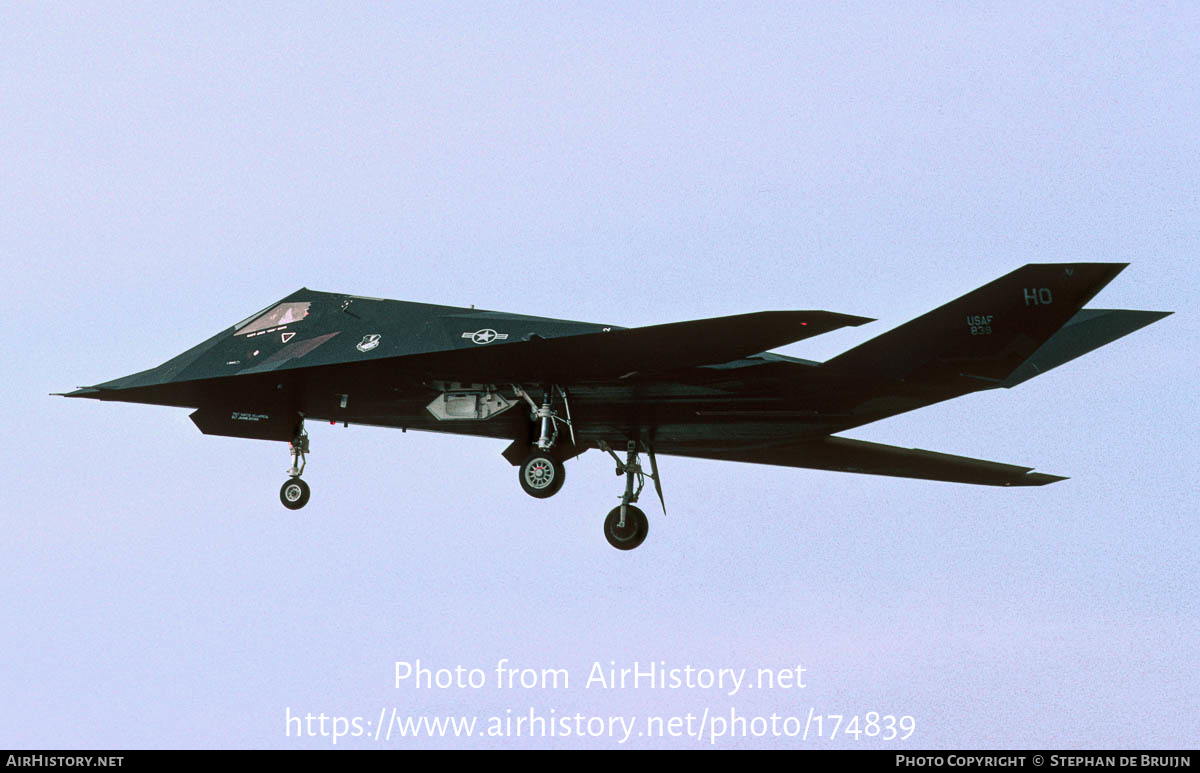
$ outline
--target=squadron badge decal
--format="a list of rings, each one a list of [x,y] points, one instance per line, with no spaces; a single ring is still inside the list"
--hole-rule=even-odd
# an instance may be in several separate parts
[[[381,335],[379,334],[369,334],[364,336],[362,340],[356,345],[356,349],[361,352],[368,352],[373,350],[379,346]]]

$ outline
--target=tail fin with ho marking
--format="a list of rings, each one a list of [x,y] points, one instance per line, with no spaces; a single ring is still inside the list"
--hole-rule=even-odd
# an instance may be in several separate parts
[[[1079,312],[1083,306],[1128,265],[1123,263],[1075,263],[1067,264],[1029,264],[827,361],[827,366],[868,376],[912,380],[962,375],[998,384],[1011,376]],[[1055,362],[1060,364],[1094,346]]]

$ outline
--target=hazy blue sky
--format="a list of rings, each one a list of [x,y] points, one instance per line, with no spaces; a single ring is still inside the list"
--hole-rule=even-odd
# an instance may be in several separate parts
[[[909,714],[918,722],[909,748],[1197,746],[1200,697],[1195,301],[1200,247],[1200,12],[1194,3],[371,4],[316,11],[294,3],[4,3],[0,7],[0,234],[4,449],[0,509],[0,747],[327,747],[329,740],[285,738],[284,712],[372,717],[395,705],[402,714],[624,714]],[[638,325],[767,309],[821,308],[880,319],[783,350],[821,360],[1029,261],[1130,261],[1093,306],[1174,310],[1176,315],[1021,387],[967,397],[848,433],[853,437],[1018,463],[1072,479],[1046,488],[1011,490],[663,458],[669,517],[648,506],[652,529],[644,547],[625,555],[605,544],[600,523],[621,489],[608,460],[592,451],[569,465],[565,490],[546,502],[525,496],[495,441],[312,425],[311,504],[292,514],[276,498],[289,460],[282,444],[202,437],[182,410],[55,399],[46,394],[151,367],[299,287]],[[599,691],[582,687],[592,661],[681,667],[805,667],[805,691]],[[570,668],[570,691],[395,690],[393,662],[419,659],[434,666]],[[750,738],[720,746],[823,745]],[[346,738],[338,748],[409,747]]]

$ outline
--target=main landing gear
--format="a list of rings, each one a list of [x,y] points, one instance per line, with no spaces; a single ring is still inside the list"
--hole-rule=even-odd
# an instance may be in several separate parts
[[[305,456],[309,449],[309,439],[301,421],[294,438],[289,444],[292,461],[292,465],[288,472],[289,480],[284,483],[280,491],[280,500],[285,507],[292,510],[297,510],[305,506],[309,500],[310,494],[310,488],[301,478],[306,462]]]
[[[645,472],[638,461],[638,441],[629,440],[626,445],[626,461],[622,461],[608,444],[601,441],[600,448],[612,456],[617,465],[616,474],[625,476],[625,490],[621,498],[621,504],[609,512],[604,521],[604,534],[610,545],[620,550],[632,550],[643,543],[648,533],[649,524],[644,512],[632,504],[638,501],[647,476],[653,480],[665,513],[665,506],[655,457],[652,450],[647,446],[651,467],[649,474]]]
[[[530,420],[534,423],[537,435],[528,455],[518,468],[519,483],[524,491],[535,498],[549,498],[561,489],[565,479],[565,470],[562,461],[552,451],[558,439],[560,423],[569,430],[572,446],[577,446],[568,396],[564,389],[556,385],[545,385],[540,405],[521,386],[513,384],[512,388],[517,397],[525,400],[530,409]],[[648,477],[652,479],[661,502],[663,498],[654,452],[650,445],[644,445],[650,461],[650,472],[645,472],[638,460],[640,442],[631,440],[626,442],[626,457],[624,461],[603,440],[599,444],[600,449],[611,455],[616,463],[616,474],[625,476],[625,488],[620,505],[609,512],[604,521],[604,534],[609,543],[617,549],[628,551],[642,545],[648,533],[649,525],[645,513],[635,505]],[[560,399],[565,416],[560,416],[554,405],[556,396]]]
[[[547,498],[552,496],[560,490],[565,480],[565,467],[561,461],[542,451],[535,451],[519,466],[519,477],[521,486],[526,493],[536,498]]]
[[[531,420],[537,424],[538,437],[532,447],[530,455],[520,464],[518,472],[520,485],[525,492],[534,498],[549,498],[560,490],[565,480],[565,468],[561,460],[550,452],[557,442],[560,423],[567,425],[574,445],[574,430],[570,417],[569,403],[565,390],[557,386],[544,387],[542,401],[539,406],[521,386],[513,385],[514,392],[529,404]],[[562,418],[553,407],[554,392],[560,396],[566,415]]]
[[[617,506],[607,514],[604,523],[604,534],[610,545],[620,550],[631,550],[641,545],[648,533],[648,519],[642,510],[632,505]],[[622,509],[626,510],[622,517]],[[625,524],[621,523],[623,516]]]

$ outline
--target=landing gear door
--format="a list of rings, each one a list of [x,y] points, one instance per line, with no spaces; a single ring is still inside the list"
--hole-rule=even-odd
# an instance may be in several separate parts
[[[295,411],[289,410],[267,411],[245,411],[229,409],[203,408],[192,413],[190,417],[203,434],[211,435],[290,442],[295,436],[300,417]]]

